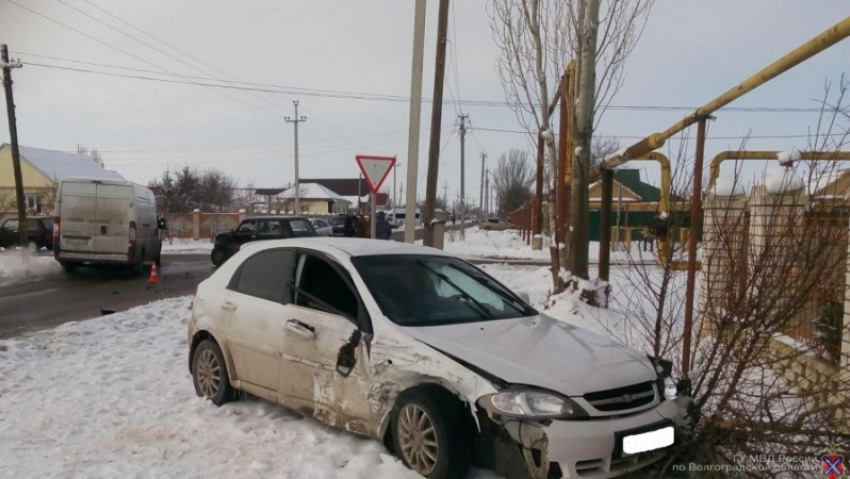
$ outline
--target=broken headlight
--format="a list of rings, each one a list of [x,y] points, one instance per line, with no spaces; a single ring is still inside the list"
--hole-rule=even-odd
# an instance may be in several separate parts
[[[573,418],[587,416],[586,412],[573,401],[565,397],[544,391],[530,390],[507,390],[496,394],[483,397],[480,402],[485,409],[498,414],[526,418],[549,419],[564,418]]]

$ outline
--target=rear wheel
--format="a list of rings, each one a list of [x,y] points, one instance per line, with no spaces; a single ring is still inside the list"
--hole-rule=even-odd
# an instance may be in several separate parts
[[[197,396],[209,398],[215,405],[220,406],[234,399],[234,391],[230,385],[229,378],[223,355],[219,347],[214,341],[204,340],[198,345],[193,357],[192,368],[193,382]]]
[[[29,240],[27,247],[28,251],[31,253],[37,253],[40,249],[37,243],[33,240]]]
[[[61,263],[61,265],[65,274],[72,274],[76,268],[76,264],[72,263],[64,262]]]

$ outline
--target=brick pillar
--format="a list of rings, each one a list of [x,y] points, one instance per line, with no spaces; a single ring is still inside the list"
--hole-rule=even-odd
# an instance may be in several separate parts
[[[238,222],[241,223],[244,219],[246,215],[246,211],[245,209],[242,209],[238,210]]]
[[[197,241],[200,237],[200,209],[194,209],[192,218],[193,232],[193,239]]]
[[[719,317],[730,305],[728,299],[734,295],[742,274],[746,275],[747,261],[748,234],[747,213],[747,200],[744,189],[739,187],[728,191],[715,190],[710,192],[704,203],[702,252],[700,278],[702,287],[699,302],[699,309],[704,313],[700,316],[709,322],[702,327],[711,330]],[[718,179],[718,181],[732,182],[732,179]]]

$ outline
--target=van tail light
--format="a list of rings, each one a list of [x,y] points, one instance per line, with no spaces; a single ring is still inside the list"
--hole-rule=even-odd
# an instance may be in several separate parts
[[[129,226],[129,240],[130,246],[135,247],[136,243],[136,234],[137,226],[135,221],[130,221]]]
[[[60,251],[60,217],[54,217],[53,222],[53,249],[54,257],[58,258]]]

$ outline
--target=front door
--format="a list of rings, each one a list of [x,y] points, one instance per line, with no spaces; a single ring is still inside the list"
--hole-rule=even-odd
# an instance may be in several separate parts
[[[244,220],[239,226],[229,242],[230,255],[232,255],[237,253],[242,245],[248,242],[256,240],[258,236],[257,229],[258,225],[256,220]]]
[[[276,249],[259,252],[247,259],[234,275],[222,304],[225,333],[233,361],[236,378],[271,391],[276,391],[281,370],[279,354],[279,343],[282,339],[281,326],[286,315],[295,252],[291,250]]]
[[[299,405],[299,409],[330,425],[365,435],[371,435],[373,427],[368,395],[372,385],[368,371],[367,358],[359,341],[354,353],[358,362],[347,377],[336,371],[340,350],[358,329],[357,322],[360,303],[356,294],[340,273],[341,267],[335,269],[328,260],[304,253],[298,257],[295,275],[294,301],[288,308],[287,320],[284,326],[283,357],[284,372],[281,376],[280,391]]]

